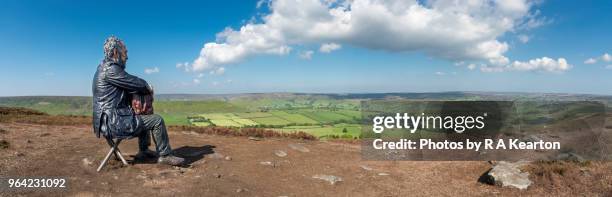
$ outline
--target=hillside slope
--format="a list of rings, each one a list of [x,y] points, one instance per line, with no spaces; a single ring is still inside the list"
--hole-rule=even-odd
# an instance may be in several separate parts
[[[153,164],[152,161],[121,167],[119,162],[114,161],[100,173],[94,171],[108,149],[102,140],[94,137],[89,125],[50,125],[7,122],[0,122],[0,138],[8,142],[8,148],[0,149],[0,177],[63,177],[68,179],[68,190],[37,190],[0,192],[0,196],[12,196],[19,194],[38,196],[92,196],[96,194],[118,196],[270,196],[399,196],[414,195],[418,196],[433,195],[439,196],[462,195],[479,196],[502,195],[604,195],[610,192],[612,181],[612,165],[608,163],[594,163],[580,169],[578,174],[555,175],[549,178],[531,174],[536,183],[525,191],[488,185],[478,182],[479,177],[491,167],[488,162],[420,162],[362,161],[359,146],[353,144],[278,138],[266,138],[258,141],[247,138],[202,134],[191,131],[170,130],[171,144],[178,154],[189,158],[191,167],[178,168]],[[138,146],[135,139],[122,143],[121,149],[130,161]],[[328,181],[312,178],[317,175],[331,175],[339,177],[343,180],[332,185]],[[286,157],[276,156],[277,151],[286,152]]]

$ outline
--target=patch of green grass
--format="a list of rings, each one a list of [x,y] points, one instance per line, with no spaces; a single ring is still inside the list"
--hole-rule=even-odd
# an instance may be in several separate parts
[[[289,113],[285,111],[272,111],[271,113],[278,117],[286,120],[293,123],[300,124],[317,124],[320,123],[316,121],[301,114],[297,113]]]
[[[188,125],[190,124],[188,118],[187,120],[188,115],[182,115],[175,113],[156,113],[163,117],[164,121],[166,125]]]
[[[204,101],[154,101],[154,110],[156,114],[160,114],[164,119],[167,125],[188,125],[190,124],[187,117],[196,115],[204,113],[218,113],[241,112],[246,110],[240,107],[235,106],[226,102],[217,100],[206,100]]]
[[[218,119],[236,119],[241,118],[232,113],[208,113],[206,114],[201,114],[198,116],[203,117],[211,120]]]
[[[337,121],[344,120],[348,121],[353,119],[349,117],[335,112],[330,111],[316,110],[301,110],[300,113],[308,117],[321,123],[331,123]]]
[[[258,125],[258,123],[250,119],[238,118],[236,119],[232,119],[232,121],[236,122],[244,126],[253,126]]]
[[[280,117],[270,116],[272,117],[254,118],[252,120],[260,124],[265,125],[277,125],[281,126],[285,125],[290,124],[290,122],[284,119],[278,118]]]
[[[263,112],[244,112],[240,113],[234,113],[238,116],[242,118],[255,118],[268,117],[273,115],[271,113]]]
[[[361,112],[357,110],[338,110],[334,112],[353,118],[358,119],[362,118],[361,117]]]
[[[239,123],[234,121],[231,119],[211,119],[211,122],[216,125],[218,126],[231,127],[239,127],[243,126],[243,125]]]
[[[0,106],[17,107],[22,107],[32,109],[43,112],[53,115],[82,115],[91,116],[93,107],[92,104],[92,97],[55,96],[24,96],[20,97],[0,97]]]
[[[325,137],[333,135],[339,136],[346,135],[350,135],[352,139],[354,137],[359,137],[361,133],[361,126],[357,124],[339,124],[332,126],[295,126],[282,128],[277,130],[286,132],[301,131],[311,134],[318,137]],[[342,131],[346,128],[346,133]]]
[[[193,122],[194,127],[195,126],[198,126],[203,127],[212,125],[208,122]]]

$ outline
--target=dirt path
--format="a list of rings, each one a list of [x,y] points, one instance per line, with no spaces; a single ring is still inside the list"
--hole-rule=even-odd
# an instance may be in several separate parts
[[[0,138],[10,142],[9,148],[0,150],[0,177],[64,177],[68,179],[68,190],[35,190],[1,193],[0,196],[13,196],[17,194],[40,196],[95,196],[99,195],[126,196],[431,196],[483,196],[500,195],[504,196],[521,195],[589,195],[589,183],[573,188],[551,188],[537,184],[524,191],[479,183],[477,179],[491,167],[487,162],[417,162],[361,161],[359,146],[349,144],[285,139],[266,139],[256,141],[243,137],[232,137],[198,134],[194,132],[170,131],[171,144],[178,153],[189,158],[193,162],[189,168],[178,168],[148,163],[138,163],[124,168],[115,160],[100,173],[94,171],[108,149],[102,139],[95,138],[89,126],[55,126],[9,123],[0,123],[0,128],[7,131],[0,133]],[[598,164],[591,167],[590,176],[597,176],[605,181],[597,184],[610,184],[612,179],[609,164]],[[137,140],[133,139],[121,144],[121,149],[130,161],[137,150]],[[312,177],[319,174],[341,177],[343,181],[332,184]],[[305,147],[309,152],[302,152],[290,147],[291,144]],[[274,154],[279,150],[288,153],[284,158]]]

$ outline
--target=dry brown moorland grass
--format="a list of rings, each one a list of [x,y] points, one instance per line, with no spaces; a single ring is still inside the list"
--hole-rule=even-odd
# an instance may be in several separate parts
[[[268,129],[258,128],[242,128],[238,129],[234,128],[218,127],[207,127],[185,126],[170,126],[170,130],[185,131],[193,131],[197,133],[204,134],[218,135],[233,136],[245,136],[267,138],[286,138],[308,140],[318,140],[315,136],[301,131],[293,132],[280,132]]]

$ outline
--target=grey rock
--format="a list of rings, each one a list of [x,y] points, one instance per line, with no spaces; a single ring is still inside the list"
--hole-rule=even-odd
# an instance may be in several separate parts
[[[300,144],[289,144],[288,146],[293,149],[304,153],[309,152],[310,152],[310,150],[302,145]]]
[[[382,172],[377,174],[380,176],[387,176],[391,175],[388,173]]]
[[[520,167],[526,164],[525,162],[517,162],[511,163],[513,162],[500,161],[487,173],[488,183],[504,187],[512,187],[517,188],[522,190],[527,188],[533,183],[529,179],[529,173],[520,171]]]
[[[323,180],[328,182],[332,185],[334,185],[338,182],[340,182],[344,180],[340,177],[335,176],[331,175],[318,174],[313,176],[312,177],[312,178],[317,179]]]
[[[224,159],[228,161],[231,161],[232,159],[230,156],[226,156]]]
[[[287,155],[288,154],[284,151],[280,150],[276,150],[274,153],[276,156],[281,157],[286,157]]]

